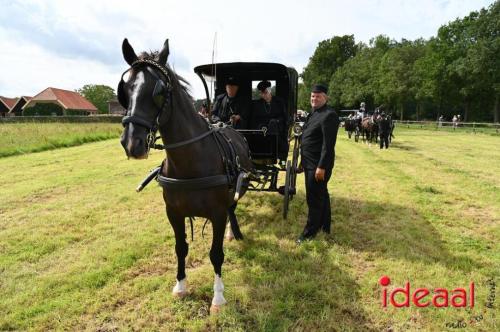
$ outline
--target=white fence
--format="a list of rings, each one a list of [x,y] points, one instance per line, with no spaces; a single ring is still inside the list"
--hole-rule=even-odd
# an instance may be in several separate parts
[[[500,134],[500,123],[491,123],[469,122],[459,122],[435,121],[423,121],[395,120],[396,126],[397,127],[417,128],[428,129],[442,130],[449,131],[466,131],[474,133],[493,133]]]

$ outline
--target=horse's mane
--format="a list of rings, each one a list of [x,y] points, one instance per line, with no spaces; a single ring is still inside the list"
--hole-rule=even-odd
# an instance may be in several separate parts
[[[176,73],[172,68],[171,69],[168,63],[165,66],[172,79],[172,83],[175,88],[180,88],[184,92],[191,102],[194,100],[191,94],[190,89],[190,83],[185,79],[181,76]],[[158,61],[159,51],[155,50],[156,51],[143,52],[139,55],[139,59],[148,60]]]

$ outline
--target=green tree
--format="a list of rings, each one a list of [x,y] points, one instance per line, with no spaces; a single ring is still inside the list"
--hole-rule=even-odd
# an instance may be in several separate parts
[[[357,51],[356,56],[348,60],[334,73],[330,82],[329,92],[333,105],[337,108],[358,108],[361,102],[365,102],[368,109],[373,109],[376,103],[381,104],[383,99],[380,95],[380,86],[378,74],[380,64],[385,53],[395,46],[398,43],[383,34],[371,39],[369,45],[361,43],[357,45]]]
[[[410,41],[404,40],[400,43],[386,52],[381,61],[378,71],[379,90],[381,101],[396,106],[399,111],[400,118],[403,119],[404,115],[404,106],[408,103],[414,102],[415,90],[416,85],[414,79],[413,70],[414,62],[423,56],[425,49],[425,42],[420,39],[416,41]]]
[[[342,36],[336,36],[330,39],[324,40],[319,43],[313,55],[309,60],[308,64],[301,75],[305,88],[306,89],[310,89],[312,85],[320,83],[329,86],[332,74],[348,60],[356,55],[357,49],[353,35],[346,35]],[[307,103],[304,98],[304,94],[302,94],[302,99],[299,100],[299,105],[303,105]]]
[[[75,90],[94,105],[98,108],[99,113],[109,113],[108,106],[108,101],[113,100],[111,99],[117,98],[113,88],[105,85],[86,84],[82,88]]]

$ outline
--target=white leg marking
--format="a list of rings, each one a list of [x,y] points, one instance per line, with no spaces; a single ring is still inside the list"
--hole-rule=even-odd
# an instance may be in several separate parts
[[[173,295],[181,297],[185,295],[186,295],[187,291],[186,284],[186,278],[185,278],[181,280],[177,280],[172,292],[173,294]]]
[[[212,302],[212,306],[221,306],[227,303],[223,295],[224,287],[222,280],[220,276],[216,274],[215,276],[214,285],[214,296]]]
[[[234,239],[234,235],[232,231],[230,222],[228,222],[227,225],[227,229],[225,237],[226,237],[226,240],[230,241]]]

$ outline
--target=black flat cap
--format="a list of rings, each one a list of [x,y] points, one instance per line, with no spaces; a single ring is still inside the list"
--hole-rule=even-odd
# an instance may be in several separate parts
[[[257,88],[259,91],[263,91],[268,88],[271,87],[271,83],[268,81],[262,81],[258,83]]]
[[[323,93],[327,94],[328,89],[327,86],[326,86],[322,84],[317,84],[315,85],[314,85],[311,91],[311,92],[316,93]]]
[[[239,79],[233,76],[229,76],[226,80],[226,85],[235,85],[239,86],[240,84]]]

